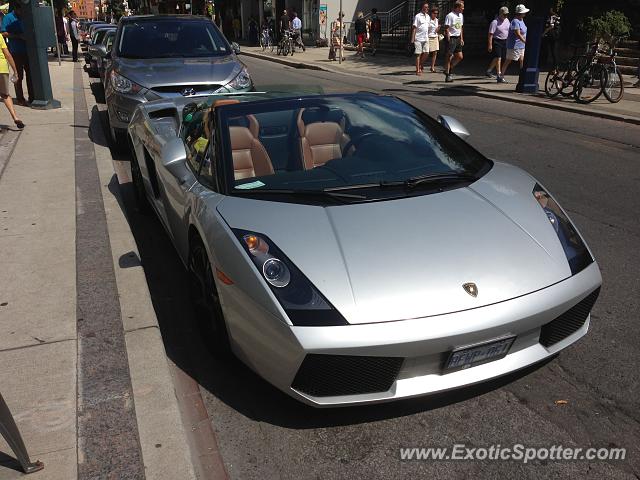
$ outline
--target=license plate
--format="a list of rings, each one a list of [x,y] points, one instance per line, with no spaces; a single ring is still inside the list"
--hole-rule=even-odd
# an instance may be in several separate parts
[[[445,370],[454,369],[467,368],[471,366],[496,360],[504,357],[508,352],[516,337],[512,336],[480,345],[460,348],[451,352],[445,366]]]

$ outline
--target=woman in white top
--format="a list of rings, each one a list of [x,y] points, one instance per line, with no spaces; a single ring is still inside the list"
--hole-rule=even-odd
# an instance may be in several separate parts
[[[430,17],[428,27],[428,34],[429,50],[431,58],[431,66],[430,70],[433,74],[436,71],[435,68],[436,59],[439,48],[439,35],[440,27],[438,19],[439,12],[437,7],[432,7],[430,11]]]

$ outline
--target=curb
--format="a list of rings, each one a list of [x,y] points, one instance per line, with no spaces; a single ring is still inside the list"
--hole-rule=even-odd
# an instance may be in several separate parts
[[[93,121],[89,128],[92,135],[106,219],[106,224],[112,256],[117,291],[119,299],[126,351],[132,388],[132,393],[145,477],[151,479],[165,480],[180,479],[197,479],[186,425],[183,421],[170,363],[166,354],[162,338],[135,240],[122,207],[122,198],[114,163],[102,127]],[[90,88],[85,88],[81,94],[86,96],[89,119],[98,110]],[[83,84],[88,87],[90,82],[83,74]]]
[[[510,94],[493,93],[489,91],[473,91],[466,94],[480,97],[518,103],[527,105],[579,114],[632,124],[640,125],[640,117],[634,117],[621,114],[615,114],[598,111],[584,109],[566,105],[545,103],[531,98],[510,96]],[[319,71],[323,71],[337,74],[356,75],[354,74],[324,67],[310,63],[283,59],[253,52],[241,52],[241,55],[245,55],[249,57],[256,58],[277,63],[298,69],[307,69]],[[468,87],[462,86],[457,87],[442,87],[437,90],[453,91],[458,92],[463,91]]]

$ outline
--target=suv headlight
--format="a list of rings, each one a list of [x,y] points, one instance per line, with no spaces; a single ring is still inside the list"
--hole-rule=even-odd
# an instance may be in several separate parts
[[[582,239],[574,226],[568,217],[555,200],[537,183],[532,192],[537,201],[544,211],[550,223],[557,235],[567,258],[573,276],[585,268],[594,261]]]
[[[301,326],[326,326],[349,325],[344,318],[312,284],[300,270],[292,263],[274,243],[265,236],[257,233],[233,229],[234,232],[255,266],[267,283],[294,325]]]
[[[251,87],[251,79],[246,67],[243,67],[239,74],[230,82],[225,87],[235,90],[243,90],[247,89]]]
[[[112,71],[110,80],[113,88],[116,92],[126,94],[133,94],[137,93],[143,89],[142,86],[132,81],[121,75],[115,71]]]

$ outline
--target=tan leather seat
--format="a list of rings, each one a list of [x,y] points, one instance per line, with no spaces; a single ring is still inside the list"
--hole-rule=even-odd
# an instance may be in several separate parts
[[[305,169],[311,169],[320,166],[333,159],[342,158],[342,153],[343,149],[349,142],[349,136],[344,133],[344,122],[339,123],[334,121],[320,122],[305,124],[303,120],[303,114],[305,109],[301,109],[297,118],[297,123],[300,139],[300,145],[303,163]]]
[[[273,166],[269,156],[266,150],[258,138],[259,134],[259,125],[257,119],[252,115],[247,115],[249,127],[235,126],[229,127],[235,180],[239,180],[259,176],[269,175],[274,173]]]

